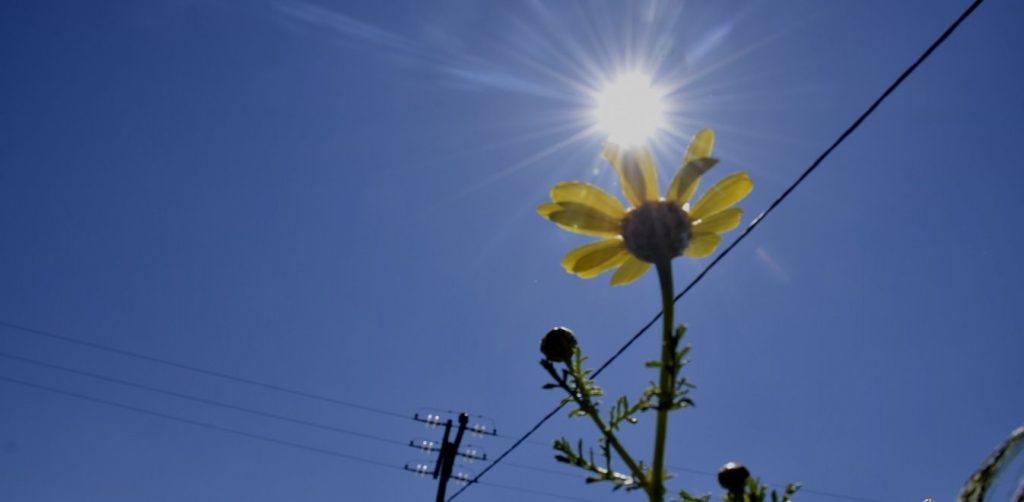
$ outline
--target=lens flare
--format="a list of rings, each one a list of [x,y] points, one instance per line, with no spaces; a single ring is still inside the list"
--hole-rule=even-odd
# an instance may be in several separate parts
[[[657,131],[665,126],[663,93],[654,87],[650,77],[641,73],[630,73],[622,75],[609,84],[595,96],[596,105],[595,114],[597,129],[607,134],[609,142],[625,145],[640,145],[649,140]]]

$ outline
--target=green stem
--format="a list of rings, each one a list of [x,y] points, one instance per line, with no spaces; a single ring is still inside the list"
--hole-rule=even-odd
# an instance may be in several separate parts
[[[668,414],[672,407],[675,396],[676,379],[675,364],[675,342],[672,335],[673,327],[673,297],[674,293],[671,267],[669,261],[665,261],[656,264],[660,284],[663,313],[662,317],[663,323],[662,351],[659,384],[656,433],[649,495],[652,502],[660,502],[664,500],[665,489],[664,484],[664,464],[667,430]]]
[[[550,363],[546,361],[541,364],[557,382],[592,420],[608,442],[612,446],[629,469],[632,475],[647,493],[650,494],[650,487],[646,485],[644,472],[620,442],[611,429],[602,420],[593,404],[585,383],[573,373],[573,377],[576,381],[575,390],[561,377]]]
[[[581,403],[581,407],[587,413],[604,436],[606,440],[616,451],[624,462],[629,468],[633,476],[638,482],[643,483],[644,479],[644,474],[642,470],[618,440],[614,433],[602,420],[593,406],[588,405],[584,406]],[[644,490],[650,493],[649,486],[643,486]]]

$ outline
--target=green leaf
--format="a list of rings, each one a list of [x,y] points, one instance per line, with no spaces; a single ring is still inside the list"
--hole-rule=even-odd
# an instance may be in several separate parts
[[[957,502],[982,502],[987,494],[988,489],[1004,467],[1012,461],[1024,444],[1024,425],[1013,431],[1009,438],[995,449],[970,478],[957,498]]]
[[[696,496],[685,490],[679,490],[679,497],[681,502],[710,502],[711,495]]]

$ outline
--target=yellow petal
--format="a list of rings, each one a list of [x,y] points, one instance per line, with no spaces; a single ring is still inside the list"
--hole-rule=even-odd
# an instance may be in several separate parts
[[[620,234],[620,218],[615,218],[586,205],[571,202],[544,204],[538,208],[538,214],[554,222],[564,229],[573,232],[588,235],[607,237],[612,237]]]
[[[707,218],[731,206],[749,194],[753,187],[753,183],[745,172],[731,174],[724,178],[710,188],[698,201],[691,212],[691,218],[695,220]]]
[[[681,205],[688,202],[698,187],[700,177],[716,164],[719,160],[709,157],[703,157],[686,162],[675,176],[666,195],[666,199],[674,201]]]
[[[693,232],[699,232],[723,233],[735,228],[740,224],[743,211],[741,208],[734,207],[719,212],[706,218],[696,221],[693,225]]]
[[[694,232],[694,233],[686,249],[684,250],[683,255],[688,257],[697,258],[705,257],[714,252],[721,240],[721,238],[718,234],[709,232]]]
[[[537,211],[543,218],[549,219],[549,216],[554,212],[563,208],[557,203],[546,203],[538,206]]]
[[[680,169],[673,180],[666,197],[667,199],[677,201],[680,205],[688,202],[698,188],[700,176],[716,164],[717,159],[711,159],[710,163],[700,160],[710,158],[714,143],[714,132],[710,129],[706,128],[697,132],[691,140],[683,159]]]
[[[621,219],[625,214],[625,210],[619,200],[598,187],[584,182],[574,181],[558,183],[550,192],[552,201],[556,203],[567,202],[577,203],[591,207],[617,219]]]
[[[629,256],[612,276],[611,281],[611,285],[616,286],[628,284],[633,282],[644,274],[650,268],[650,263],[641,260],[633,256]]]
[[[618,174],[625,198],[635,207],[639,207],[646,201],[655,201],[659,199],[657,176],[653,157],[647,148],[640,146],[625,147],[611,143],[604,143],[602,154],[613,166]]]
[[[684,167],[688,163],[694,160],[711,156],[714,143],[714,132],[710,129],[706,128],[697,132],[691,140],[683,160]]]
[[[620,264],[630,256],[621,239],[615,238],[598,241],[584,245],[569,252],[562,261],[562,266],[569,272],[584,278],[591,278]]]

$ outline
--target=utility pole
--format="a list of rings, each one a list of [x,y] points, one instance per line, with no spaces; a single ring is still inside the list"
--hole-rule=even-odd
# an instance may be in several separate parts
[[[444,502],[447,484],[451,476],[454,463],[461,442],[468,423],[469,418],[466,413],[460,413],[458,418],[459,426],[454,442],[449,441],[450,434],[453,424],[451,419],[447,420],[442,444],[433,474],[434,479],[439,479],[438,489],[436,498],[436,502]]]
[[[409,442],[409,446],[430,454],[437,453],[438,455],[432,466],[429,462],[415,460],[407,462],[404,469],[424,477],[430,475],[438,481],[436,502],[444,502],[447,485],[450,480],[469,484],[474,474],[462,464],[455,463],[459,457],[470,463],[477,461],[487,461],[487,454],[480,448],[472,444],[463,445],[462,441],[466,432],[478,437],[496,436],[497,432],[491,419],[478,415],[471,415],[460,412],[455,420],[455,412],[430,409],[422,409],[412,416],[414,420],[424,423],[429,428],[433,429],[445,424],[443,439],[439,442],[435,440],[418,438]],[[456,419],[459,424],[452,441],[451,437]]]

